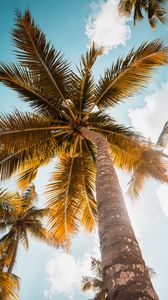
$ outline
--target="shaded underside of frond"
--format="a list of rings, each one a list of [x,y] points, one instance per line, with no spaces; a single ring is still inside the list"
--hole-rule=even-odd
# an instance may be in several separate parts
[[[33,143],[37,142],[37,143],[50,137],[52,137],[52,132],[56,131],[53,124],[54,120],[45,118],[44,116],[31,113],[21,113],[17,109],[11,114],[0,114],[0,140],[6,150],[11,151],[20,149],[21,145],[23,147],[31,146]]]
[[[47,187],[47,192],[46,192],[48,200],[47,205],[51,210],[51,215],[49,219],[51,230],[53,230],[57,238],[63,241],[67,241],[68,236],[76,234],[81,220],[83,224],[87,230],[91,230],[93,228],[95,221],[93,220],[96,215],[96,211],[95,202],[93,195],[94,187],[93,183],[95,174],[95,170],[93,164],[88,165],[89,157],[84,158],[82,157],[65,157],[60,159],[56,164],[56,171],[54,172],[50,181],[51,182]]]
[[[23,191],[28,187],[31,182],[33,182],[37,174],[38,169],[40,166],[41,165],[39,161],[38,160],[35,160],[28,162],[23,165],[25,166],[21,166],[17,173],[17,184],[19,188]]]
[[[0,269],[7,268],[8,268],[11,262],[13,255],[15,244],[15,230],[11,229],[8,233],[1,237],[0,242]],[[4,222],[4,228],[7,228],[8,226],[7,222]],[[0,224],[0,231],[2,230],[1,225],[3,225],[3,221],[1,221]]]
[[[33,142],[29,145],[21,145],[21,140],[20,142],[20,146],[19,144],[15,144],[13,145],[13,149],[8,150],[7,145],[5,151],[5,158],[3,158],[0,162],[0,174],[1,180],[3,180],[7,179],[22,167],[26,164],[31,161],[38,160],[38,161],[41,165],[45,164],[50,161],[49,160],[55,156],[56,152],[56,142],[55,138],[50,138],[50,137],[40,141],[37,139],[33,144]]]

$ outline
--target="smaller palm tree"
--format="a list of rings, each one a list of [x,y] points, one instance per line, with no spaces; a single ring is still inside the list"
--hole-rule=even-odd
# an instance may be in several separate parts
[[[27,190],[22,195],[16,194],[13,195],[5,191],[1,191],[0,204],[0,231],[7,230],[7,232],[0,240],[0,264],[1,268],[11,274],[15,263],[18,250],[19,243],[21,242],[28,250],[29,243],[28,234],[34,236],[35,238],[53,245],[58,246],[57,241],[53,239],[51,233],[43,224],[44,218],[48,216],[49,212],[49,209],[39,209],[33,205],[37,199],[37,195],[33,184],[31,184]]]
[[[94,277],[84,276],[83,275],[82,282],[82,291],[85,291],[83,292],[90,290],[94,291],[96,293],[93,299],[94,300],[103,300],[107,299],[107,292],[104,283],[103,273],[103,269],[101,263],[101,261],[93,257],[91,259],[91,268]]]
[[[143,15],[143,11],[147,13],[149,22],[153,30],[154,29],[155,29],[156,24],[157,20],[158,20],[163,23],[167,22],[166,21],[166,7],[165,9],[166,1],[164,0],[120,0],[119,6],[119,10],[122,16],[123,15],[130,16],[133,11],[134,26],[137,23],[135,22],[143,20],[144,16]]]

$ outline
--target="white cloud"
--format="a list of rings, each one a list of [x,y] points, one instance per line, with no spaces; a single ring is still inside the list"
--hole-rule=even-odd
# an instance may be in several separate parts
[[[100,256],[99,252],[99,248],[97,239],[97,235],[93,238],[95,239],[93,247],[91,252],[85,252],[82,256],[78,258],[63,252],[59,252],[55,253],[53,257],[48,261],[46,269],[49,284],[49,288],[45,292],[45,296],[50,299],[53,295],[63,294],[70,299],[73,299],[74,295],[81,292],[81,284],[82,276],[88,275],[92,275],[90,268],[91,256],[98,257]],[[87,238],[86,241],[87,244]]]
[[[111,49],[120,45],[125,45],[126,41],[130,39],[131,33],[130,27],[126,23],[127,18],[119,16],[118,7],[118,0],[108,0],[106,3],[101,1],[97,4],[94,1],[93,10],[93,15],[89,18],[85,28],[85,32],[91,42],[95,42],[99,46],[104,46],[107,52]]]
[[[152,94],[145,97],[145,103],[143,107],[142,108],[132,109],[129,110],[129,116],[132,124],[135,129],[139,131],[145,136],[149,138],[150,136],[154,142],[155,141],[156,141],[162,130],[165,123],[168,119],[168,80],[166,83],[162,85],[160,89],[155,90]]]

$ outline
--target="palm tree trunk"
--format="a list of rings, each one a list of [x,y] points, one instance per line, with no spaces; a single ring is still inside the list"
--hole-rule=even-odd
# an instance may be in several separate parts
[[[15,240],[13,252],[12,257],[10,264],[8,268],[8,271],[6,271],[10,274],[11,274],[15,263],[17,253],[19,241],[19,239],[20,233],[18,228],[16,235],[16,240]]]
[[[104,274],[105,286],[107,288],[109,300],[157,300],[159,299],[154,290],[146,267],[137,241],[133,230],[130,221],[116,173],[113,166],[108,143],[106,139],[101,135],[82,127],[80,131],[83,137],[89,140],[97,146],[97,160],[96,183],[96,192],[98,215],[99,235],[102,265]]]

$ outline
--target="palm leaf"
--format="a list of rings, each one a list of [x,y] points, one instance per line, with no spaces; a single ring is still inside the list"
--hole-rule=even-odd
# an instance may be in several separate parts
[[[82,278],[82,291],[85,291],[83,292],[90,290],[94,291],[96,293],[93,299],[94,300],[105,300],[107,295],[107,292],[104,284],[103,273],[103,269],[101,263],[101,261],[92,257],[91,260],[91,269],[94,275],[94,277],[84,276]]]
[[[63,100],[66,104],[66,99],[68,99],[68,88],[70,85],[70,77],[69,64],[65,61],[60,53],[55,51],[55,49],[48,43],[46,41],[45,35],[35,23],[31,15],[29,10],[26,10],[24,16],[21,15],[20,11],[17,11],[16,16],[16,28],[12,31],[14,44],[17,48],[16,54],[19,60],[23,65],[29,68],[35,75],[39,77],[39,83],[41,86],[45,86],[45,93],[50,95],[52,104],[57,109],[61,104]]]
[[[46,117],[31,113],[24,113],[20,112],[16,109],[12,114],[0,114],[0,130],[1,128],[0,137],[1,141],[6,148],[10,151],[10,149],[17,149],[16,146],[14,148],[15,143],[17,145],[27,146],[33,142],[39,141],[46,138],[50,137],[56,132],[67,128],[67,126],[54,126],[54,120],[46,118]]]
[[[8,268],[11,262],[13,254],[15,243],[15,232],[12,228],[9,232],[2,237],[0,239],[0,269],[7,267]],[[8,227],[7,221],[5,225],[7,229],[7,225]]]
[[[54,138],[49,137],[39,142],[38,140],[30,145],[26,146],[26,144],[23,148],[23,145],[19,147],[19,145],[14,144],[13,148],[14,146],[13,152],[11,148],[11,153],[8,154],[4,159],[0,161],[0,174],[1,180],[3,180],[7,179],[23,166],[22,167],[30,161],[36,160],[40,161],[41,166],[42,165],[47,163],[50,159],[54,157],[56,149],[56,142]]]
[[[11,201],[12,197],[13,199],[14,194],[12,193],[7,192],[7,190],[0,188],[0,217],[1,221],[0,222],[5,219],[9,217],[12,213],[13,209]]]
[[[18,300],[19,298],[19,292],[20,280],[17,276],[13,274],[9,274],[6,272],[4,272],[0,271],[0,300]]]
[[[81,203],[83,200],[83,196],[81,192],[81,163],[81,157],[66,157],[60,159],[56,164],[56,170],[53,174],[49,184],[48,184],[46,193],[48,200],[47,205],[51,210],[51,215],[49,221],[51,229],[55,234],[59,241],[67,241],[69,235],[74,235],[78,231],[80,208]]]
[[[17,175],[17,183],[18,187],[22,190],[25,190],[28,185],[34,180],[37,174],[38,169],[40,166],[41,165],[39,161],[38,160],[34,160],[29,162],[28,162],[24,164],[24,168],[23,166],[18,170]]]
[[[127,97],[133,96],[137,92],[146,85],[150,78],[155,68],[162,65],[166,64],[168,61],[168,49],[158,40],[149,43],[145,43],[140,46],[137,50],[133,50],[129,53],[125,59],[118,59],[117,63],[112,65],[111,69],[107,69],[104,76],[100,79],[99,83],[96,87],[95,96],[96,99],[95,104],[101,109],[107,108],[116,104],[120,101]]]
[[[128,191],[130,195],[134,198],[138,196],[141,189],[143,185],[144,181],[150,177],[152,177],[157,180],[164,183],[164,182],[168,182],[168,176],[166,172],[168,165],[167,167],[167,162],[162,152],[156,150],[152,150],[151,148],[146,147],[142,153],[140,158],[135,165],[133,169],[133,175],[131,180],[129,184],[129,188]]]
[[[136,25],[136,22],[144,19],[143,12],[143,11],[147,13],[149,22],[153,30],[154,29],[155,29],[157,21],[158,20],[164,24],[167,20],[166,15],[166,3],[168,3],[164,0],[120,0],[119,5],[119,10],[120,14],[126,16],[130,16],[133,11],[133,15],[134,25]]]
[[[51,93],[47,93],[43,86],[41,84],[39,78],[39,76],[36,76],[33,71],[29,70],[25,67],[18,66],[14,64],[8,64],[0,63],[0,82],[1,82],[8,87],[12,89],[18,93],[24,101],[28,102],[34,108],[39,112],[43,113],[44,115],[44,111],[46,112],[52,117],[55,112],[56,115],[61,114],[62,114],[61,110],[59,110],[57,103],[54,97]]]
[[[71,96],[74,101],[75,101],[78,108],[79,113],[79,117],[81,117],[81,113],[88,110],[90,108],[94,101],[94,80],[91,72],[94,64],[98,56],[99,56],[103,53],[103,49],[101,48],[96,48],[95,44],[93,43],[89,50],[86,54],[86,57],[82,55],[81,60],[79,72],[79,75],[73,74],[72,87],[73,87]]]
[[[165,148],[167,146],[168,140],[168,122],[166,122],[160,135],[158,138],[157,142],[156,143],[156,147],[159,147],[157,146]]]
[[[95,183],[95,165],[94,161],[91,160],[90,156],[86,155],[88,156],[81,157],[81,168],[80,170],[82,178],[81,183],[82,181],[81,194],[83,194],[84,199],[81,217],[81,222],[84,227],[86,231],[92,231],[95,226],[97,223],[97,205],[94,197]]]

